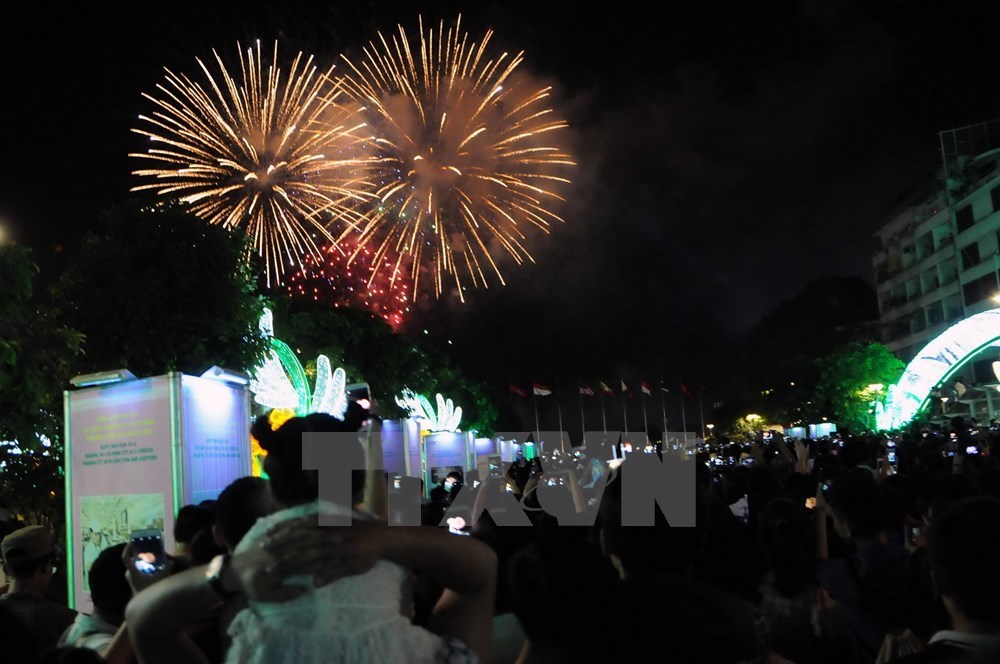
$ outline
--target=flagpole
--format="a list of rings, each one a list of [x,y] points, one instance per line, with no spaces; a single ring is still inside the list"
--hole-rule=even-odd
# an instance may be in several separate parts
[[[537,396],[535,386],[536,382],[533,377],[532,384],[532,394],[534,410],[536,429],[535,431],[536,445],[539,445],[540,450],[540,445],[539,441],[540,435],[540,431],[538,414],[537,403]]]
[[[648,430],[647,411],[645,401],[645,396],[646,396],[645,392],[642,392],[642,404],[644,427],[644,433],[648,434]]]
[[[705,441],[705,423],[703,407],[703,399],[704,387],[699,392],[699,408],[701,423],[702,440]]]
[[[624,381],[620,381],[622,388],[623,411],[624,427],[624,432],[627,438],[629,431],[628,427],[627,412],[627,407],[625,389],[624,385]]]
[[[606,438],[607,430],[606,418],[605,403],[605,392],[602,387],[601,392],[601,406],[603,429]]]
[[[582,445],[584,443],[585,433],[586,431],[584,413],[584,404],[582,388],[581,386],[579,395],[580,403],[581,425],[581,436],[580,440]]]
[[[556,397],[558,418],[560,450],[565,453],[563,434],[563,426],[561,412],[561,390],[560,381],[557,379]]]
[[[687,449],[687,440],[686,417],[686,410],[685,397],[682,390],[681,399],[682,427],[684,432],[684,446],[685,452]]]
[[[665,405],[664,389],[661,383],[661,408],[663,420],[663,433],[661,443],[664,447],[668,444],[667,425],[667,418],[666,414]]]

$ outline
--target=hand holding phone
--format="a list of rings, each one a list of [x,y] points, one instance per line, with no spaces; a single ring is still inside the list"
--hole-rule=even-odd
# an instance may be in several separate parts
[[[161,579],[169,576],[173,568],[173,560],[164,551],[162,532],[157,529],[132,531],[129,542],[125,547],[121,555],[127,571],[126,576],[133,593],[137,593]]]
[[[131,532],[130,542],[134,568],[144,574],[153,574],[166,568],[166,557],[163,542],[162,530],[156,529],[144,529]]]

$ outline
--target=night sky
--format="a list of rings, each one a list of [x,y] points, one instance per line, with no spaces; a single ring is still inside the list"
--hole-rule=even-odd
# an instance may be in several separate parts
[[[462,14],[463,27],[475,34],[494,28],[494,46],[525,53],[525,69],[558,87],[555,107],[571,122],[578,167],[564,217],[567,221],[532,247],[538,264],[506,269],[509,285],[473,293],[463,305],[449,299],[423,305],[411,321],[449,349],[495,384],[542,382],[645,380],[715,385],[735,342],[764,315],[816,277],[857,275],[871,282],[872,235],[903,196],[924,185],[938,164],[937,131],[1000,117],[995,25],[985,3],[815,0],[803,2],[517,2],[398,2],[166,3],[21,5],[0,42],[5,65],[0,127],[0,221],[10,238],[33,248],[44,269],[59,270],[103,207],[129,197],[134,164],[126,156],[141,140],[129,131],[148,106],[140,96],[161,81],[163,66],[191,72],[195,57],[234,48],[236,41],[281,39],[283,52],[302,49],[330,62],[401,22],[414,26],[419,13],[432,23]]]

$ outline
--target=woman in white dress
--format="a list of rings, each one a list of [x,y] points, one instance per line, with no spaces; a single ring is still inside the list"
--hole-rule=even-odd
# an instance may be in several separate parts
[[[387,526],[352,506],[318,501],[318,471],[302,470],[302,433],[354,430],[358,427],[319,413],[291,419],[273,433],[262,419],[254,425],[254,435],[268,454],[265,462],[273,496],[282,509],[259,520],[243,538],[231,558],[217,565],[210,585],[204,569],[185,572],[157,583],[134,598],[126,618],[141,662],[190,661],[191,653],[182,654],[163,643],[183,630],[164,629],[163,620],[177,622],[176,613],[196,618],[195,597],[207,604],[220,601],[219,593],[243,592],[248,602],[229,627],[231,644],[226,663],[274,664],[427,662],[475,662],[488,652],[496,575],[496,558],[488,546],[472,538],[455,537],[442,528]],[[402,588],[411,568],[445,589],[427,629],[412,623],[403,606]],[[356,523],[349,527],[317,527],[317,512],[352,516]],[[362,495],[365,472],[353,471],[352,497],[356,504]],[[359,443],[354,468],[364,468],[364,452]],[[171,645],[186,645],[181,637]]]

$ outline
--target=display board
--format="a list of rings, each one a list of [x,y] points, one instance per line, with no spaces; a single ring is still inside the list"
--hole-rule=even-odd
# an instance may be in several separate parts
[[[174,550],[174,517],[179,507],[215,497],[233,480],[250,474],[249,423],[249,397],[244,386],[174,373],[160,376],[74,390],[64,393],[68,600],[71,607],[88,614],[92,609],[86,572],[101,549],[127,541],[132,530],[154,528],[162,531],[167,552]]]

